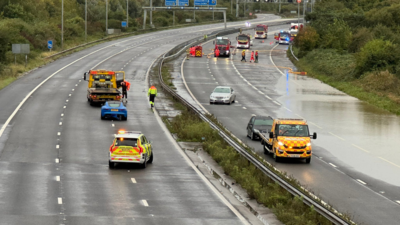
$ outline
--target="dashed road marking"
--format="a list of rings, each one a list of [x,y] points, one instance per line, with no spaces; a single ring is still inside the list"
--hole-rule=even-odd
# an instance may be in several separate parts
[[[382,160],[388,162],[388,163],[400,168],[400,166],[384,158],[380,157],[378,157]]]
[[[61,132],[58,132],[57,135],[60,136],[61,134]]]
[[[58,200],[58,204],[62,204],[62,198],[59,197]]]
[[[65,116],[63,115],[65,114],[61,114],[61,117]]]
[[[112,127],[116,126],[114,125],[116,124],[112,124]]]
[[[147,201],[146,200],[142,200],[142,201],[144,205],[144,206],[148,207],[149,206]]]
[[[241,107],[244,109],[246,109],[246,107]]]
[[[78,84],[74,85],[77,86],[78,86]]]
[[[62,122],[59,122],[60,127],[62,124]]]
[[[239,103],[239,101],[235,100],[235,103]]]
[[[56,176],[56,181],[60,181],[60,176]]]
[[[257,91],[261,94],[265,94],[263,92],[259,91]]]
[[[67,98],[66,102],[70,101],[68,100]]]
[[[74,91],[74,89],[71,90]]]
[[[400,200],[396,200],[397,203],[400,204]]]
[[[58,145],[56,145],[56,149],[59,149],[60,146]]]
[[[68,95],[71,96],[71,94]]]
[[[278,105],[282,105],[276,101],[272,101],[276,104]]]
[[[337,166],[331,163],[329,163],[330,165],[336,168]]]
[[[329,132],[330,134],[344,141],[344,140],[346,140],[341,137],[336,135],[331,132]]]
[[[268,96],[266,95],[264,96],[270,100],[273,100]]]
[[[309,121],[310,124],[312,124],[317,127],[321,129],[323,128],[314,123]]]
[[[131,178],[132,183],[137,183],[135,178]]]
[[[354,144],[352,144],[353,146],[365,152],[369,153],[369,151],[362,148],[361,147]]]
[[[59,159],[57,157],[55,160],[55,163],[59,163]]]
[[[253,89],[257,90],[257,88],[251,85]]]
[[[358,182],[364,185],[365,185],[367,184],[363,181],[359,179],[356,179]]]
[[[65,109],[66,107],[67,106],[62,107]]]
[[[293,112],[291,110],[286,107],[283,108],[286,109],[288,111]]]

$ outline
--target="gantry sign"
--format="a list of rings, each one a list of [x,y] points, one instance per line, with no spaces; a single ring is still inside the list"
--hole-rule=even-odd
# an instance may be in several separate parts
[[[142,7],[144,11],[143,24],[143,29],[145,29],[147,11],[198,11],[217,12],[222,12],[223,14],[225,29],[227,28],[226,21],[226,9],[228,8],[216,8],[211,5],[212,6],[204,7],[200,7],[194,6],[196,7],[178,6],[156,7]],[[179,4],[181,4],[181,2],[186,2],[184,3],[188,4],[188,2],[183,0],[179,0]],[[211,2],[216,3],[216,1],[214,0],[208,0]],[[152,21],[150,21],[150,24],[152,24]],[[151,17],[150,20],[152,19]]]

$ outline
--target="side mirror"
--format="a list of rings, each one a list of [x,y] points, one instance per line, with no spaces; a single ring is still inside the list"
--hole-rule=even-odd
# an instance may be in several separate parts
[[[269,134],[269,138],[273,139],[274,137],[274,136],[273,132],[270,132]]]
[[[86,73],[85,71],[83,78],[85,81],[86,79],[87,71]]]
[[[313,139],[317,139],[317,134],[318,133],[314,132],[312,137]]]

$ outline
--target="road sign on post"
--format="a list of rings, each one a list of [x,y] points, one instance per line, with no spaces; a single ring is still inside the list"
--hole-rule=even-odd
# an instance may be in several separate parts
[[[209,5],[212,6],[216,6],[217,2],[217,0],[209,0]]]
[[[204,6],[208,5],[209,1],[210,0],[194,0],[194,6]]]
[[[53,41],[52,40],[48,40],[47,45],[48,48],[51,52],[51,50],[53,47]]]
[[[123,27],[127,27],[127,22],[125,21],[121,21],[121,26]]]
[[[179,0],[178,3],[179,6],[189,6],[189,0]]]

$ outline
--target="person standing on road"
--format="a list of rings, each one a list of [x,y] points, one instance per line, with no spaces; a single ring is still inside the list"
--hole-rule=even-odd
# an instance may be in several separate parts
[[[252,51],[251,53],[250,64],[253,60],[253,63],[255,61],[254,58],[254,51]]]
[[[122,98],[126,98],[127,100],[127,86],[128,86],[126,82],[127,81],[123,81],[121,82],[122,92]]]
[[[245,54],[245,50],[243,50],[242,53],[242,60],[240,61],[244,61],[243,60],[246,62]]]
[[[258,50],[256,50],[255,55],[255,63],[258,63]]]
[[[153,85],[149,88],[148,93],[149,99],[152,109],[154,106],[155,97],[157,96],[157,90],[155,86]]]
[[[215,50],[215,57],[217,57],[218,59],[220,52],[220,51],[217,47]]]

